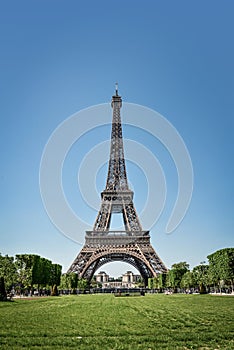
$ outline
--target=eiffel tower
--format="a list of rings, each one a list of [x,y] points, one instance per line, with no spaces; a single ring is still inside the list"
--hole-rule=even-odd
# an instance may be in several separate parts
[[[112,98],[111,105],[113,109],[111,140],[109,164],[108,173],[105,190],[101,193],[101,206],[94,224],[92,231],[86,231],[85,243],[82,249],[70,267],[68,271],[78,273],[79,278],[85,278],[90,281],[95,272],[104,264],[115,261],[120,261],[128,263],[134,266],[140,272],[146,287],[148,282],[148,277],[156,277],[159,273],[166,272],[167,269],[151,245],[149,231],[143,230],[133,203],[133,191],[130,190],[128,184],[125,163],[120,110],[122,106],[122,100],[118,93],[118,86],[116,83],[115,94]],[[125,231],[116,231],[110,230],[111,218],[113,213],[122,213]]]

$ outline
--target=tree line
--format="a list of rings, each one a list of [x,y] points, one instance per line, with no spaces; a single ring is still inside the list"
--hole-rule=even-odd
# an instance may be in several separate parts
[[[205,264],[205,262],[200,263],[200,265],[196,266],[191,270],[189,270],[189,263],[183,262],[173,264],[171,269],[166,273],[161,274],[154,278],[150,278],[148,282],[148,287],[151,289],[156,289],[160,291],[168,289],[174,292],[181,291],[193,291],[195,290],[201,293],[204,293],[212,291],[219,292],[225,289],[234,292],[234,248],[226,248],[217,251],[214,253],[207,256],[209,264]]]
[[[40,292],[57,295],[57,287],[60,283],[61,274],[62,270],[62,266],[58,264],[54,264],[49,260],[38,255],[30,254],[20,254],[15,256],[15,258],[7,255],[3,257],[0,253],[0,299],[5,299],[7,294],[12,292],[13,289],[16,294],[33,294],[35,289]]]
[[[77,273],[72,273],[62,274],[62,266],[58,264],[54,264],[48,259],[32,254],[20,254],[13,257],[0,255],[0,300],[4,300],[13,289],[16,294],[33,294],[36,288],[38,293],[53,295],[58,295],[58,289],[71,292],[76,293],[77,289],[82,290],[102,287],[93,280],[89,283],[84,279],[79,279]],[[148,288],[160,291],[167,289],[174,291],[185,291],[196,290],[202,293],[208,292],[212,289],[213,290],[219,291],[223,288],[227,288],[233,292],[234,288],[234,248],[226,248],[217,251],[207,257],[210,264],[202,263],[189,271],[189,264],[185,262],[180,262],[172,265],[171,269],[166,273],[160,274],[156,277],[148,279]]]

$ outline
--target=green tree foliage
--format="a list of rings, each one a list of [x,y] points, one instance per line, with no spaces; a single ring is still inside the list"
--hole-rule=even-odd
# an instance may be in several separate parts
[[[32,275],[31,273],[32,278],[32,282],[31,280],[32,285],[35,284],[36,284],[40,285],[41,283],[42,276],[41,257],[37,255],[33,255],[31,258],[31,262],[32,264],[30,268],[28,268],[32,270]]]
[[[136,283],[135,281],[135,286],[138,288],[144,288],[145,286],[145,280],[142,278],[140,278]]]
[[[209,265],[210,275],[213,283],[217,283],[217,281],[220,285],[223,281],[224,282],[231,285],[233,292],[234,276],[234,248],[226,248],[217,251],[207,257],[209,261]]]
[[[50,280],[49,278],[50,285],[54,285],[58,286],[60,283],[62,270],[62,266],[58,264],[51,264],[50,271]]]
[[[160,289],[162,289],[166,288],[166,285],[167,273],[161,273],[160,275],[159,273],[158,280],[158,285]]]
[[[16,268],[13,257],[9,257],[8,255],[4,256],[3,257],[0,253],[0,277],[4,277],[4,281],[5,287],[8,292],[12,289],[12,287],[15,282],[17,278],[17,273]]]
[[[70,281],[71,289],[73,289],[73,290],[77,288],[78,286],[78,274],[76,273],[70,273]]]
[[[61,279],[60,283],[59,288],[65,290],[73,290],[77,289],[78,281],[78,275],[75,273],[66,273],[61,276]]]
[[[37,279],[34,279],[34,283],[39,285],[37,286],[39,287],[43,285],[44,286],[49,285],[51,286],[55,283],[53,283],[51,275],[53,274],[52,267],[52,262],[46,258],[40,257],[39,261],[38,262],[38,266],[39,272],[37,276]]]
[[[189,270],[189,264],[186,262],[178,262],[180,263],[175,263],[172,265],[172,269],[177,270],[181,272],[183,274]]]
[[[62,274],[60,281],[59,289],[65,290],[69,290],[70,288],[69,280],[68,278],[68,274],[64,273],[66,274]]]
[[[89,285],[87,280],[83,278],[79,279],[78,280],[78,289],[83,291],[88,288]]]
[[[173,288],[175,292],[176,292],[179,287],[181,287],[181,281],[184,274],[188,271],[189,271],[189,264],[185,262],[181,262],[179,263],[173,264],[171,270],[169,270],[167,277],[167,282],[166,282],[168,287]]]
[[[49,260],[45,258],[41,257],[37,255],[27,254],[23,254],[19,255],[16,255],[16,264],[18,272],[18,278],[21,285],[25,287],[30,287],[30,288],[34,285],[38,285],[38,288],[43,285],[44,286],[49,285],[51,286],[60,284],[60,279],[62,267],[58,264],[54,264]]]
[[[198,287],[201,294],[204,294],[206,291],[206,286],[207,288],[210,284],[210,280],[209,267],[210,266],[203,263],[202,263],[199,265],[194,267],[192,273],[193,271],[194,286]]]
[[[180,285],[183,288],[189,289],[192,288],[194,286],[194,282],[193,273],[190,271],[186,271],[182,277]]]
[[[16,263],[18,275],[18,280],[21,285],[25,287],[31,287],[33,283],[33,266],[35,258],[35,255],[25,254],[19,254],[21,255],[16,255]]]
[[[149,289],[153,289],[153,278],[148,278],[148,287]]]
[[[162,289],[166,288],[166,281],[167,275],[166,273],[162,273],[157,276],[158,277],[149,278],[148,281],[148,288],[153,289],[160,289],[158,290],[162,291]]]
[[[158,289],[159,287],[159,278],[157,277],[152,277],[154,278],[149,278],[148,281],[148,288],[153,289]]]
[[[92,288],[102,288],[102,283],[96,281],[96,279],[94,275],[91,281],[90,286]]]
[[[41,285],[39,284],[44,284],[43,282],[47,283],[47,280],[44,280],[45,276],[45,269],[46,259],[39,257],[41,256],[30,254],[19,254],[21,255],[16,255],[16,263],[18,271],[19,281],[22,286],[31,288],[34,284]]]

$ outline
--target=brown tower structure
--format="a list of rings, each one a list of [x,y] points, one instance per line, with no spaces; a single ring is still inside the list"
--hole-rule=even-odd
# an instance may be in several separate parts
[[[106,263],[114,261],[122,261],[133,265],[140,273],[144,280],[146,286],[149,277],[155,277],[159,273],[166,272],[167,269],[151,245],[149,231],[144,231],[141,225],[133,203],[133,192],[129,189],[128,184],[125,163],[120,110],[122,105],[122,100],[118,93],[118,86],[116,83],[116,90],[111,103],[113,110],[111,138],[110,156],[109,161],[108,173],[105,190],[101,194],[101,206],[92,231],[86,231],[85,244],[67,272],[76,272],[82,278],[91,279],[96,270]],[[113,213],[122,213],[125,231],[110,231],[111,217]]]

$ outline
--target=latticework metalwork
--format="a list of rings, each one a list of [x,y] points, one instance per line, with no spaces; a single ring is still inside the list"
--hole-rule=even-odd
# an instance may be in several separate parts
[[[122,105],[122,100],[118,93],[118,88],[116,88],[116,93],[112,98],[112,106],[113,110],[110,154],[108,172],[105,190],[101,194],[101,207],[99,211],[92,231],[86,232],[85,244],[68,271],[78,273],[80,277],[86,278],[90,280],[97,269],[104,264],[113,261],[124,261],[132,265],[139,270],[146,283],[149,277],[155,276],[159,273],[168,271],[165,266],[154,250],[150,242],[149,231],[143,231],[133,203],[133,193],[129,188],[125,163],[120,110]],[[125,231],[114,232],[110,230],[111,216],[115,213],[122,213]]]

